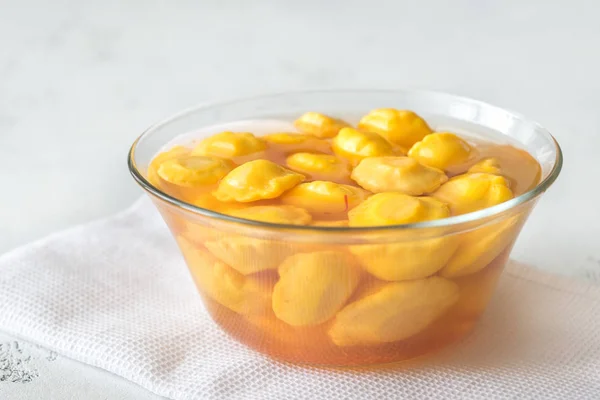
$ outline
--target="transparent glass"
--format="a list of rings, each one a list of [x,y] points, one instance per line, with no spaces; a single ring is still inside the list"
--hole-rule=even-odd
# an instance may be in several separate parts
[[[237,340],[261,352],[286,361],[339,366],[375,364],[402,361],[438,350],[465,337],[474,327],[485,309],[520,231],[540,195],[554,182],[561,169],[562,157],[560,148],[552,136],[538,124],[514,113],[477,101],[445,94],[420,91],[365,91],[347,90],[298,92],[270,95],[193,108],[151,127],[136,140],[130,151],[129,168],[136,181],[147,191],[175,236],[208,311],[216,323]],[[310,109],[353,121],[370,110],[382,107],[410,109],[423,116],[437,130],[444,129],[494,142],[510,144],[528,151],[541,164],[542,179],[536,187],[509,201],[490,208],[441,220],[394,226],[367,228],[327,227],[280,225],[240,219],[184,203],[150,184],[145,171],[153,157],[176,137],[186,133],[198,138],[207,134],[201,128],[229,122],[253,119],[291,120]]]

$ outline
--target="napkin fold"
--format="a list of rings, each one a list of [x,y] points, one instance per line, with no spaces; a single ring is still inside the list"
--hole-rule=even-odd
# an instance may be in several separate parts
[[[168,230],[148,199],[143,198],[127,210],[113,217],[70,229],[8,253],[0,258],[0,330],[25,339],[77,360],[106,370],[130,380],[155,393],[173,399],[400,399],[600,399],[600,286],[555,276],[513,262],[507,267],[491,305],[474,333],[460,344],[431,358],[405,365],[372,369],[333,369],[294,365],[271,360],[239,344],[217,328],[206,312],[185,265]]]

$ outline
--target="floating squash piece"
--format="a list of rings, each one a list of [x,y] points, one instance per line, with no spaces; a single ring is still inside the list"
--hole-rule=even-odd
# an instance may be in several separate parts
[[[193,155],[210,156],[225,158],[233,158],[247,155],[263,151],[267,146],[265,142],[251,133],[245,132],[221,132],[203,140],[196,146],[192,152]]]
[[[409,150],[408,155],[425,165],[443,170],[466,163],[475,154],[475,149],[467,142],[456,135],[445,132],[433,133],[424,137],[421,141],[414,144]]]
[[[160,164],[157,173],[163,180],[175,185],[187,187],[200,187],[215,184],[228,173],[233,169],[234,165],[228,160],[216,157],[194,156],[183,156],[169,159]]]
[[[440,187],[432,196],[448,204],[454,215],[467,213],[487,208],[504,202],[513,198],[514,196],[509,186],[508,180],[501,176],[485,173],[468,173],[454,177]]]
[[[337,135],[340,130],[349,125],[343,121],[315,112],[307,112],[293,122],[297,129],[304,133],[312,135],[321,138],[331,138]]]
[[[314,182],[302,183],[282,195],[281,201],[285,204],[301,207],[315,214],[324,213],[340,213],[345,212],[355,207],[363,201],[370,194],[362,188],[354,186],[325,181],[312,181]]]
[[[435,191],[441,184],[445,183],[448,179],[444,172],[438,169],[429,167],[421,164],[417,161],[408,157],[371,157],[363,160],[354,168],[351,177],[355,181],[362,187],[374,193],[387,192],[399,192],[411,195],[417,196]]]
[[[348,213],[349,219],[349,225],[354,227],[361,226],[376,226],[405,224],[450,217],[450,211],[446,204],[436,199],[429,197],[416,197],[394,192],[387,192],[373,195],[353,209]]]
[[[375,133],[359,131],[351,128],[342,128],[338,135],[333,138],[332,145],[333,151],[339,156],[349,160],[352,164],[356,165],[363,159],[368,157],[389,156],[394,155],[394,150],[391,144],[381,136]]]
[[[288,168],[308,176],[316,176],[323,180],[334,180],[347,179],[350,174],[350,166],[345,162],[339,158],[333,155],[301,152],[290,155],[286,160]]]
[[[284,192],[292,188],[304,180],[304,176],[280,166],[273,162],[266,160],[256,160],[245,163],[234,169],[221,180],[217,189],[213,194],[219,201],[227,201],[250,202],[265,199],[270,199],[278,197]]]
[[[400,146],[405,149],[408,149],[427,135],[433,132],[425,121],[414,112],[406,110],[399,110],[391,108],[377,109],[372,111],[361,119],[358,125],[359,129],[376,133],[382,136],[392,143]]]

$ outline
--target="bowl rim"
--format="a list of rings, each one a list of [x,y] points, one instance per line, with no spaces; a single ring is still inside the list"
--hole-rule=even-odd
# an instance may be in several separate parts
[[[559,175],[563,165],[563,154],[560,146],[552,134],[539,123],[511,110],[493,105],[483,101],[438,91],[406,89],[312,89],[267,93],[253,96],[239,97],[222,101],[200,103],[185,109],[153,124],[146,129],[135,139],[130,148],[127,162],[130,173],[139,185],[147,192],[157,198],[183,210],[205,217],[246,225],[270,229],[283,229],[291,231],[314,232],[353,232],[386,232],[398,230],[412,230],[434,228],[449,228],[494,217],[502,214],[534,199],[543,193],[552,185]],[[553,167],[549,174],[534,187],[522,194],[506,202],[480,210],[464,214],[441,219],[405,224],[377,226],[348,227],[280,224],[246,219],[223,214],[212,210],[196,206],[178,199],[164,192],[150,183],[138,168],[135,162],[135,152],[139,142],[158,128],[203,109],[218,107],[225,107],[232,104],[265,98],[292,95],[300,95],[342,93],[351,93],[356,94],[361,92],[375,94],[379,92],[388,94],[401,93],[408,95],[415,95],[445,97],[475,106],[484,107],[511,114],[515,118],[528,122],[538,131],[546,136],[555,146],[556,156]]]

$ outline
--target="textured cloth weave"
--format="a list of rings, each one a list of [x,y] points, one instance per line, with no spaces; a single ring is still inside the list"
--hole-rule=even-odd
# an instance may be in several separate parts
[[[166,227],[148,199],[143,199],[126,211],[116,216],[59,233],[0,257],[0,330],[44,346],[61,354],[120,375],[160,395],[174,399],[544,399],[600,399],[600,287],[551,275],[514,263],[507,267],[493,301],[474,334],[450,351],[403,368],[357,369],[324,369],[299,366],[273,361],[244,347],[220,331],[206,313],[185,265]]]

